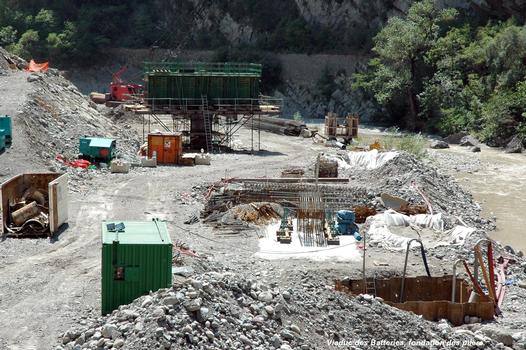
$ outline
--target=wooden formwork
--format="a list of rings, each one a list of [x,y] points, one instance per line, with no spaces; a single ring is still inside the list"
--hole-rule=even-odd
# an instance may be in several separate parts
[[[334,112],[329,112],[325,118],[325,136],[330,137],[335,137],[340,136],[348,138],[355,138],[358,136],[359,120],[358,115],[350,114],[346,116],[344,125],[338,125],[338,117]]]
[[[495,313],[495,304],[487,297],[481,296],[478,302],[468,302],[471,291],[470,286],[463,280],[457,279],[455,302],[451,302],[452,276],[433,277],[421,276],[419,277],[409,277],[405,279],[404,302],[400,304],[401,277],[386,279],[376,279],[374,283],[376,287],[376,296],[381,297],[388,304],[405,311],[409,311],[422,316],[425,320],[436,321],[446,318],[456,326],[463,324],[465,316],[475,316],[485,320],[493,320]],[[336,281],[336,290],[347,293],[358,295],[364,291],[364,279],[354,280]]]

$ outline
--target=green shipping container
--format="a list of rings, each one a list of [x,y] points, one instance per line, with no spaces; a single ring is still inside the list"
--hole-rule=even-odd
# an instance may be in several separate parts
[[[135,299],[152,291],[171,286],[172,282],[171,268],[172,264],[172,244],[165,222],[155,220],[148,222],[113,221],[102,223],[102,266],[101,270],[102,276],[102,314],[110,313],[121,305],[129,304]],[[121,223],[124,227],[119,227]]]

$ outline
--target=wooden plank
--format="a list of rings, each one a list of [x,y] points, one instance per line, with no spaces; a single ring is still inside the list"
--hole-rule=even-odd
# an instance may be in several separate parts
[[[61,225],[68,221],[68,175],[66,174],[61,175],[61,176],[49,183],[48,187],[49,191],[49,217],[50,233],[52,234],[58,231]]]

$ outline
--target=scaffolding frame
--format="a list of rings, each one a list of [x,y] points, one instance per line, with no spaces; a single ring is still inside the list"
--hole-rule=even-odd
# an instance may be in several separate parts
[[[223,148],[232,148],[234,143],[234,136],[243,127],[249,128],[251,133],[251,152],[261,151],[261,134],[259,125],[261,121],[261,116],[281,116],[283,100],[278,98],[263,96],[257,99],[242,98],[214,99],[208,99],[202,95],[202,99],[176,98],[139,98],[124,108],[142,117],[143,143],[146,138],[147,134],[152,132],[152,121],[168,132],[180,132],[183,136],[183,143],[195,149],[192,138],[204,138],[204,144],[207,151],[212,153]],[[203,121],[203,130],[192,129],[192,122],[198,124]],[[203,146],[202,139],[198,146]]]

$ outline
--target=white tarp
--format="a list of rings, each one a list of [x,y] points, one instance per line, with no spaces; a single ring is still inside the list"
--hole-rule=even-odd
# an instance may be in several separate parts
[[[399,213],[393,210],[387,210],[382,214],[384,222],[388,226],[408,226],[411,224],[421,227],[428,228],[439,231],[443,231],[444,227],[444,223],[442,219],[442,214],[440,213],[432,215],[428,214],[406,215]]]
[[[276,239],[276,232],[280,224],[276,223],[268,226],[264,237],[259,239],[259,250],[254,256],[267,260],[290,259],[307,259],[317,261],[361,261],[362,256],[362,252],[358,247],[359,242],[356,242],[353,236],[340,236],[340,245],[332,245],[324,247],[307,247],[301,245],[296,229],[293,230],[291,244],[281,244]]]
[[[465,240],[474,232],[477,230],[475,228],[458,225],[452,229],[446,232],[449,235],[450,239],[448,243],[451,245],[460,245],[464,244]]]
[[[407,227],[413,225],[423,228],[431,229],[442,234],[439,236],[442,238],[440,241],[424,242],[425,247],[434,247],[446,245],[461,245],[476,230],[473,228],[459,225],[450,230],[444,231],[444,223],[441,213],[432,215],[426,214],[421,214],[408,216],[403,214],[398,213],[393,210],[389,210],[385,212],[368,218],[369,227],[366,238],[368,243],[376,243],[389,250],[405,250],[407,246],[407,242],[413,238],[405,237],[392,232],[390,227],[401,226]],[[418,242],[411,242],[411,248],[419,246]]]
[[[375,148],[374,150],[361,152],[357,151],[352,151],[348,153],[349,161],[348,167],[357,168],[369,170],[378,168],[395,158],[400,154],[394,151],[384,152],[379,152]]]

